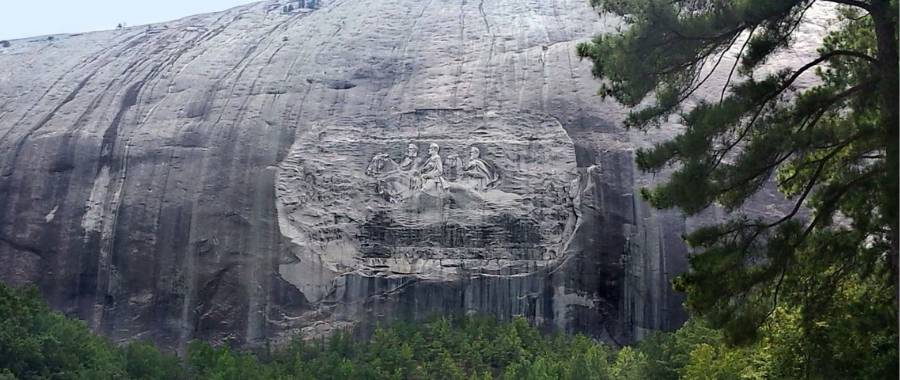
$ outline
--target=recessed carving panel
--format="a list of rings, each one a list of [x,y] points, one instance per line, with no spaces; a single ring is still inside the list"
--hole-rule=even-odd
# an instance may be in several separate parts
[[[297,139],[287,159],[281,164],[276,188],[281,229],[295,244],[292,256],[282,264],[282,276],[302,288],[311,281],[303,276],[310,264],[324,267],[336,276],[352,271],[366,275],[397,275],[449,279],[463,275],[521,275],[553,264],[563,257],[566,245],[577,220],[573,208],[572,190],[576,180],[574,146],[559,123],[550,117],[528,114],[488,114],[433,110],[402,114],[390,119],[335,120],[317,125]],[[326,288],[312,293],[327,293]]]

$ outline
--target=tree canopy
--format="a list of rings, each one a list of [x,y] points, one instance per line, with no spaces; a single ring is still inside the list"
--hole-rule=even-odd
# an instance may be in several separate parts
[[[680,122],[685,128],[676,138],[636,152],[638,168],[649,172],[672,171],[666,182],[641,192],[652,205],[661,208],[680,208],[691,216],[715,205],[729,212],[730,220],[691,232],[685,238],[693,249],[689,272],[676,279],[676,288],[686,292],[688,307],[725,332],[729,343],[754,343],[779,311],[796,316],[807,354],[812,352],[806,374],[833,370],[847,361],[829,359],[841,343],[867,342],[877,355],[896,355],[897,338],[898,196],[898,99],[897,0],[638,0],[590,0],[598,11],[618,15],[626,26],[622,33],[603,35],[578,45],[578,55],[593,62],[593,74],[602,80],[601,94],[631,108],[625,126],[642,130],[670,122]],[[831,2],[839,19],[820,45],[817,55],[791,68],[774,71],[765,66],[796,42],[798,29],[811,7]],[[741,206],[772,180],[791,203],[784,215],[768,218],[741,213]],[[728,73],[725,87],[687,107],[714,72]],[[797,80],[805,74],[818,76],[815,84],[802,89]],[[738,56],[732,64],[722,65],[726,53]]]
[[[617,349],[586,337],[561,334],[545,335],[521,318],[503,322],[488,316],[445,317],[414,323],[397,321],[378,328],[371,334],[339,332],[325,339],[303,340],[299,337],[286,346],[254,354],[239,351],[225,346],[213,347],[203,342],[191,342],[183,358],[163,353],[150,344],[138,342],[117,346],[90,332],[83,322],[69,319],[49,310],[34,290],[11,289],[0,284],[0,379],[153,379],[168,380],[191,379],[229,380],[274,379],[528,379],[618,380],[733,379],[794,379],[803,377],[803,369],[810,365],[800,347],[803,339],[796,317],[779,310],[768,329],[775,332],[751,347],[730,347],[725,344],[722,334],[699,320],[692,320],[674,333],[653,333],[635,346]],[[872,341],[844,341],[849,346],[834,357],[848,365],[832,373],[830,378],[883,379],[885,359],[864,350]]]

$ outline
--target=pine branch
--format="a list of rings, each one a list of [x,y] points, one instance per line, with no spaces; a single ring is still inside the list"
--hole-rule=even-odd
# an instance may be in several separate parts
[[[717,158],[711,170],[717,169],[726,155],[740,143],[746,137],[767,104],[773,100],[787,89],[806,71],[824,61],[836,56],[845,55],[858,56],[855,54],[846,54],[849,53],[857,53],[843,50],[837,50],[828,53],[805,65],[799,69],[786,81],[776,90],[759,103],[759,107],[738,137],[726,147],[720,151],[721,153]],[[823,109],[830,107],[838,101],[843,99],[852,94],[874,84],[874,82],[865,82],[865,83],[855,86],[834,97]],[[864,54],[858,53],[864,56]]]
[[[877,63],[878,59],[858,51],[842,50],[833,50],[828,53],[834,53],[830,56],[847,56],[859,58],[863,59],[872,63]]]
[[[758,26],[754,26],[748,34],[747,39],[743,44],[741,48],[735,58],[735,61],[730,70],[728,76],[724,85],[723,85],[719,101],[721,103],[724,99],[725,94],[730,83],[732,79],[734,73],[737,67],[740,62],[744,52],[746,48],[752,39],[754,33]]]
[[[793,35],[802,23],[804,19],[806,13],[812,6],[815,2],[809,2],[803,9],[796,18],[793,23],[790,27],[788,31],[781,36],[778,41],[774,46],[782,46],[786,45],[790,36]],[[773,48],[770,52],[765,55],[769,55],[777,49]],[[748,39],[748,43],[753,43],[752,39]],[[760,62],[757,62],[751,65],[754,66]],[[763,34],[766,32],[764,30]]]
[[[792,209],[789,213],[778,220],[762,226],[765,229],[771,228],[779,225],[793,218],[799,212],[812,190],[819,181],[819,179],[827,163],[843,149],[847,145],[856,139],[852,137],[839,147],[833,150],[821,160],[814,173],[808,180],[803,192],[799,198],[795,203]]]
[[[872,12],[872,8],[871,4],[862,1],[852,0],[823,0],[823,1],[841,4],[855,7],[863,9],[870,13]]]
[[[829,204],[835,204],[852,189],[863,182],[870,179],[874,174],[882,174],[880,170],[871,170],[846,183],[824,203]],[[806,238],[819,223],[825,214],[823,213],[818,213],[813,219],[802,234],[800,240],[805,240]]]
[[[698,82],[697,79],[705,66],[706,60],[701,63],[696,75],[689,82],[689,84],[697,83],[690,88],[690,89],[682,93],[679,99],[675,104],[681,104],[697,91],[701,87],[707,82],[710,77],[714,74],[724,58],[724,57],[736,41],[739,35],[735,35],[727,47],[725,47],[713,66],[704,77],[703,79]],[[671,107],[661,112],[669,112],[675,107]]]

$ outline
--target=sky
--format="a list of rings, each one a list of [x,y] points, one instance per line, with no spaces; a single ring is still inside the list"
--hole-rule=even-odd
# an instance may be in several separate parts
[[[251,3],[257,0],[88,0],[0,0],[0,40],[7,40],[51,34],[68,33],[79,33],[91,31],[114,29],[120,22],[133,26],[172,20],[196,14],[219,11],[243,4]]]

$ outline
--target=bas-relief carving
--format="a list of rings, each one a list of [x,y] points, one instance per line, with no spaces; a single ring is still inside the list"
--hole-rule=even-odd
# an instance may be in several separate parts
[[[470,148],[469,161],[463,169],[464,177],[471,181],[471,185],[478,191],[483,191],[495,187],[500,178],[496,170],[493,165],[482,159],[480,149],[474,146]]]
[[[501,179],[500,175],[495,166],[481,157],[481,149],[475,146],[468,147],[468,161],[464,164],[457,153],[453,153],[442,159],[440,146],[435,143],[429,143],[427,157],[421,159],[418,154],[419,150],[417,143],[409,143],[404,157],[398,165],[387,153],[380,153],[374,156],[366,170],[366,174],[376,179],[376,193],[391,203],[399,203],[422,194],[438,198],[445,198],[456,200],[455,204],[461,207],[469,206],[498,197],[484,197],[486,192],[497,187]],[[515,195],[497,191],[510,197]]]
[[[391,119],[358,119],[318,125],[299,137],[285,160],[280,164],[276,198],[281,232],[293,242],[279,270],[284,279],[298,287],[312,303],[336,295],[343,275],[403,277],[445,281],[472,276],[523,276],[554,266],[564,260],[578,220],[570,192],[578,185],[573,144],[555,119],[521,114],[486,117],[463,113],[418,113]]]

